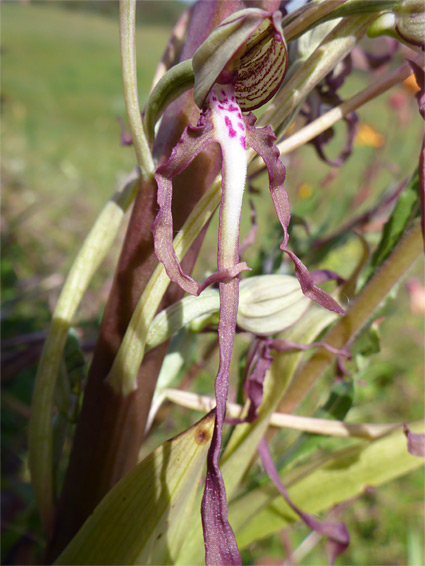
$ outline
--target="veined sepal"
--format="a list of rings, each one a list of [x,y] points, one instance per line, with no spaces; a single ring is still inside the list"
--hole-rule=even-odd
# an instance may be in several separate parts
[[[215,83],[224,84],[233,83],[236,99],[242,111],[254,110],[267,102],[278,90],[286,72],[288,60],[287,49],[281,26],[281,13],[277,11],[272,13],[256,8],[250,8],[238,12],[223,21],[210,35],[194,54],[193,61],[193,68],[195,75],[194,99],[199,108],[202,108],[208,94]]]
[[[304,315],[310,304],[310,300],[303,294],[299,283],[295,276],[275,274],[271,274],[244,278],[240,283],[239,305],[237,319],[238,327],[245,331],[251,332],[257,335],[271,335],[290,327],[294,324]],[[193,332],[200,332],[206,324],[214,324],[220,306],[218,289],[206,289],[200,296],[188,295],[157,314],[149,328],[146,343],[146,351],[150,350],[163,342],[175,334],[182,328],[186,326]]]

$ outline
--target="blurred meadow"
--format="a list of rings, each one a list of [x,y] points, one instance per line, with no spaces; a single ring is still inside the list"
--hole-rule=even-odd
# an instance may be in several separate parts
[[[31,564],[41,549],[41,529],[31,492],[27,462],[26,438],[33,380],[45,330],[68,268],[102,206],[136,164],[132,147],[121,147],[118,117],[125,117],[119,53],[117,6],[115,2],[5,2],[1,3],[2,103],[1,153],[2,198],[2,564]],[[313,234],[323,240],[366,211],[411,175],[416,167],[423,128],[410,82],[396,87],[359,111],[360,126],[353,153],[343,168],[330,167],[319,160],[311,144],[283,158],[288,170],[286,184],[293,214],[303,219]],[[351,413],[368,422],[389,422],[420,419],[424,412],[423,350],[425,299],[422,260],[400,286],[397,297],[387,301],[375,326],[382,337],[382,347],[355,377],[355,405]],[[339,565],[423,565],[423,513],[424,473],[420,470],[346,504],[336,511],[346,522],[353,540],[348,550],[337,560]],[[153,75],[175,21],[186,5],[174,0],[139,2],[139,21],[137,33],[140,104],[146,101]],[[94,279],[80,309],[75,323],[89,361],[125,227],[118,241]],[[254,267],[263,244],[278,247],[280,233],[271,231],[275,219],[263,174],[253,181],[253,200],[257,210],[259,231],[257,243],[245,253],[247,262]],[[302,526],[286,533],[258,542],[243,552],[244,564],[279,564],[288,535],[294,548],[308,533]],[[323,266],[316,257],[316,265],[348,275],[359,260],[362,245],[353,233],[347,233]],[[171,407],[145,447],[146,451],[195,421],[199,414]],[[198,275],[215,266],[216,218],[211,224],[196,270]],[[213,356],[203,363],[189,387],[210,395],[217,359]],[[351,96],[371,80],[359,69],[348,78],[341,94]],[[339,125],[326,153],[336,156],[344,142],[345,126]],[[299,564],[323,565],[323,546],[317,545]],[[293,225],[292,240],[308,258],[302,226]],[[366,224],[362,233],[372,247],[376,243],[381,225]],[[212,337],[199,336],[195,350],[205,352]],[[313,389],[310,406],[314,407],[320,398],[320,389]],[[242,233],[249,231],[248,199]]]

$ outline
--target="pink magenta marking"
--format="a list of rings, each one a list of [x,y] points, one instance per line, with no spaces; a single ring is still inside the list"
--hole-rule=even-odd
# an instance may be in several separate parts
[[[226,93],[222,88],[221,93],[223,96],[226,96]]]
[[[239,109],[235,106],[231,104],[230,105],[228,108],[228,112],[229,111],[233,112],[238,110]]]
[[[238,118],[241,119],[242,119],[242,116],[240,112],[238,112]]]
[[[217,97],[215,96],[213,96],[213,101],[217,101]]]
[[[232,138],[236,137],[237,133],[234,129],[232,125],[232,123],[229,117],[227,116],[225,116],[225,123],[228,128],[229,132],[229,136]]]
[[[232,95],[231,100],[234,101],[235,99],[234,95],[233,97]]]
[[[244,131],[244,127],[242,123],[241,122],[237,122],[239,123],[237,124],[239,128],[243,131]]]
[[[246,138],[243,136],[241,136],[240,139],[241,144],[244,150],[245,148],[246,150]]]
[[[218,104],[218,108],[222,110],[226,110],[226,108],[220,104]]]

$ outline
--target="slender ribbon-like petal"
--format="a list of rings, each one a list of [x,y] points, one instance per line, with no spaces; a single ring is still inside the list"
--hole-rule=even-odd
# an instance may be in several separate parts
[[[171,280],[179,284],[185,291],[195,295],[199,293],[200,284],[184,273],[178,260],[173,247],[173,223],[171,206],[172,202],[172,179],[187,167],[204,148],[213,141],[212,124],[202,116],[200,121],[196,127],[190,126],[186,127],[178,143],[173,149],[169,159],[155,171],[155,177],[158,187],[157,200],[160,208],[152,227],[155,249],[158,260],[162,262]]]
[[[254,422],[258,416],[258,410],[261,405],[263,398],[263,386],[266,373],[273,361],[272,350],[279,352],[304,351],[314,347],[322,347],[331,352],[339,356],[339,362],[344,357],[350,358],[349,352],[345,350],[339,350],[321,341],[308,344],[303,344],[287,340],[280,340],[269,337],[259,337],[247,358],[245,373],[245,390],[247,398],[250,403],[247,415],[241,419],[232,418],[227,420],[228,423],[234,425]]]
[[[263,438],[259,445],[258,450],[261,459],[265,470],[268,475],[282,495],[288,504],[310,528],[329,538],[329,561],[332,566],[335,560],[347,547],[350,539],[348,531],[343,523],[333,523],[324,521],[320,521],[316,519],[311,515],[302,511],[299,507],[294,504],[289,495],[287,490],[281,481],[277,470],[271,457],[266,440]]]
[[[207,116],[203,115],[196,127],[190,126],[186,127],[178,143],[173,150],[167,162],[158,168],[155,173],[158,189],[157,201],[160,208],[152,227],[155,249],[158,260],[162,262],[170,279],[181,286],[186,292],[197,296],[208,286],[219,281],[235,277],[242,271],[248,269],[246,263],[237,264],[221,270],[208,277],[204,283],[200,284],[188,275],[184,273],[178,260],[173,247],[173,223],[171,206],[172,202],[172,179],[184,170],[207,145],[216,141],[216,134]]]
[[[206,481],[201,510],[204,536],[206,566],[224,565],[241,565],[241,560],[234,534],[227,517],[227,501],[224,483],[219,466],[219,461],[228,390],[229,372],[232,353],[238,302],[238,280],[234,279],[227,283],[220,283],[220,318],[218,327],[220,360],[218,373],[215,380],[216,418],[213,436],[208,454]]]
[[[288,247],[289,236],[288,231],[290,216],[289,200],[283,185],[285,177],[285,167],[279,159],[279,151],[273,142],[277,139],[269,126],[259,129],[254,128],[256,117],[250,114],[244,118],[247,129],[247,142],[263,159],[268,170],[270,190],[275,209],[284,234],[283,240],[280,247],[290,258],[294,262],[295,272],[305,296],[316,302],[325,308],[343,315],[343,310],[331,296],[315,284],[313,278],[303,263]]]
[[[306,113],[308,118],[309,123],[320,117],[323,112],[323,105],[335,107],[341,104],[342,100],[338,94],[338,89],[344,84],[346,77],[352,72],[352,58],[350,53],[341,63],[339,70],[332,70],[308,97],[310,111]],[[324,146],[330,142],[334,136],[334,128],[331,127],[311,140],[310,142],[315,149],[320,159],[332,166],[342,166],[351,154],[357,130],[358,118],[355,112],[351,112],[343,117],[348,131],[346,143],[338,157],[333,159],[327,157],[324,150]]]

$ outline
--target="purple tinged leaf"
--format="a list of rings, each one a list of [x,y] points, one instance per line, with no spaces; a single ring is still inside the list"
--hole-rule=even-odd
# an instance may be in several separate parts
[[[329,562],[332,566],[336,558],[348,547],[350,538],[347,529],[343,523],[334,523],[318,520],[311,515],[304,512],[294,504],[280,478],[270,454],[265,438],[264,437],[257,448],[265,470],[271,480],[294,512],[297,513],[307,526],[328,538],[329,542],[328,548],[329,552]]]
[[[421,457],[425,457],[425,434],[420,434],[411,432],[407,424],[404,424],[403,427],[407,440],[407,447],[409,453],[415,456]]]

